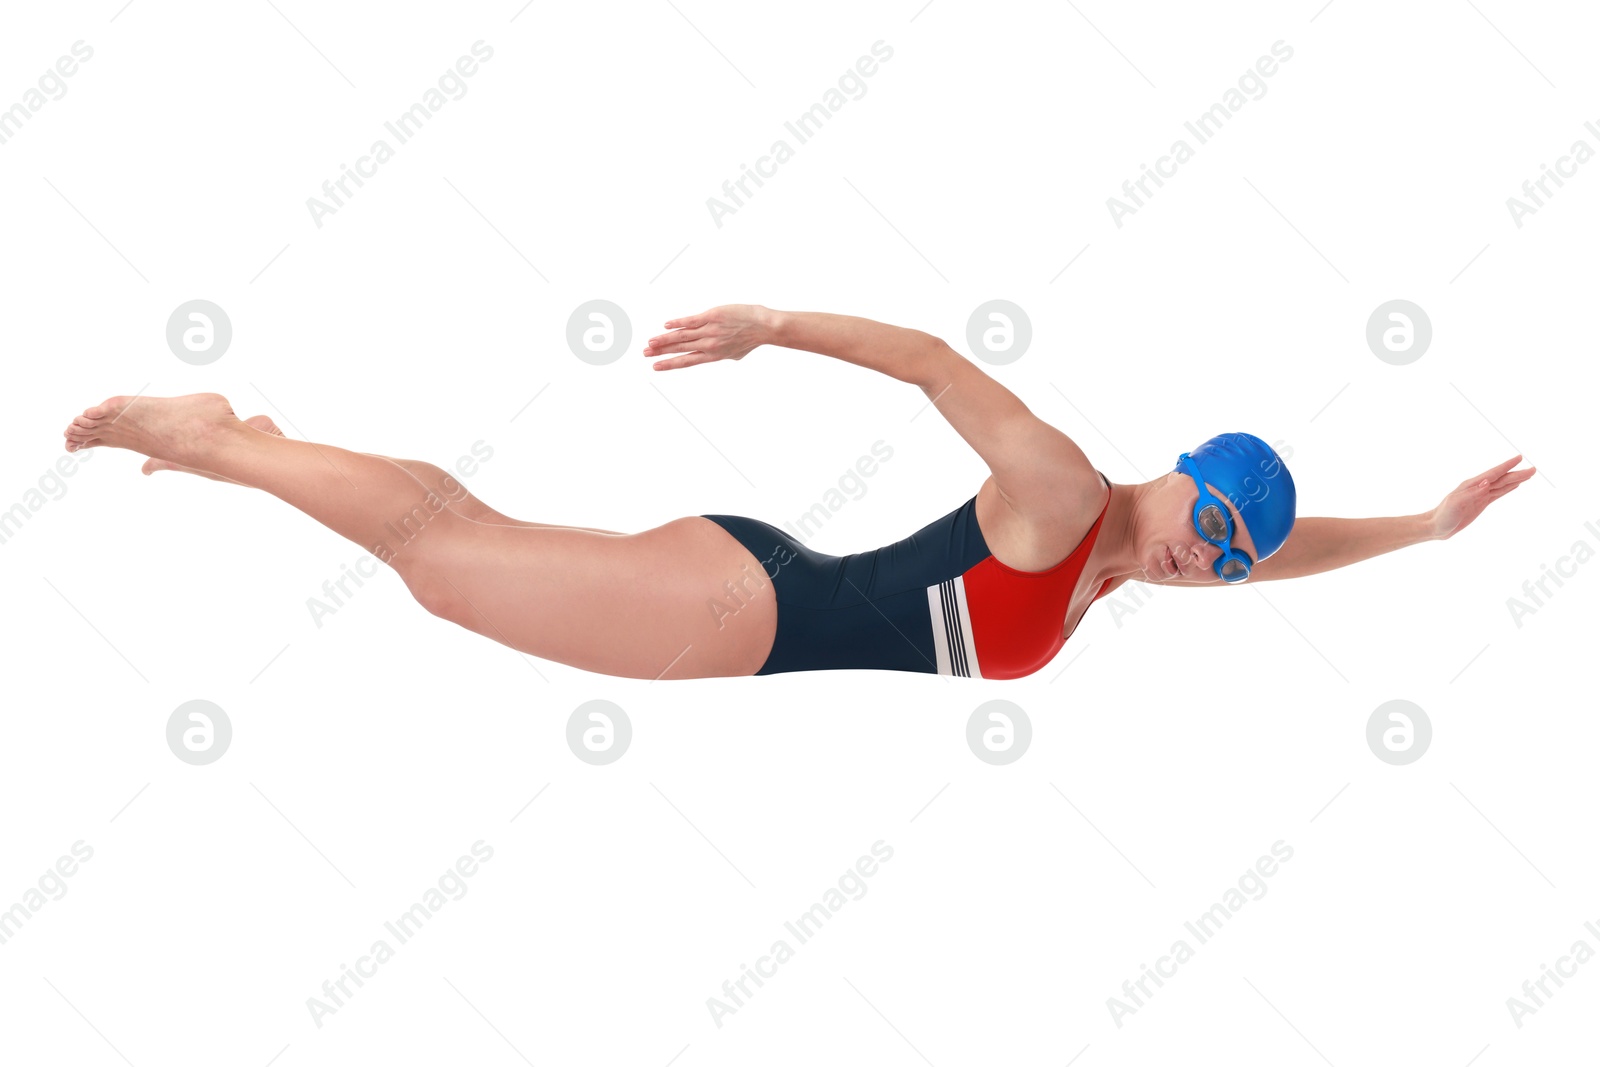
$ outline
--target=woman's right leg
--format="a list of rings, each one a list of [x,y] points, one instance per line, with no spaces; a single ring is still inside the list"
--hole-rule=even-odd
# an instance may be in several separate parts
[[[398,459],[373,453],[362,453],[392,462],[404,468],[438,494],[453,511],[477,522],[537,528],[566,528],[587,530],[591,532],[620,535],[619,532],[594,528],[530,522],[511,518],[495,510],[471,494],[458,480],[436,465],[422,461]],[[159,470],[170,470],[194,474],[214,480],[244,485],[238,481],[213,472],[152,458],[143,465],[146,475]],[[242,420],[254,429],[281,437],[285,436],[268,415],[258,415]]]
[[[717,523],[691,515],[636,534],[609,535],[561,527],[531,528],[459,521],[414,561],[415,590],[430,612],[525,653],[599,673],[647,680],[749,676],[765,665],[776,638],[778,607],[772,584],[753,555]]]
[[[633,678],[696,678],[753,675],[766,660],[776,635],[777,598],[754,556],[715,522],[694,515],[636,534],[612,534],[560,527],[534,528],[478,523],[427,500],[437,495],[401,466],[376,456],[265,434],[239,421],[219,394],[194,394],[178,398],[114,397],[77,417],[68,432],[68,451],[95,446],[120,447],[265,490],[369,551],[394,569],[426,610],[522,652],[600,673]]]

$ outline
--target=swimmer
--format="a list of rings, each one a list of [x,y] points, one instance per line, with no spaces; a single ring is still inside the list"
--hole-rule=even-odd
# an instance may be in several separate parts
[[[962,505],[889,546],[842,556],[819,553],[760,519],[720,514],[685,516],[637,533],[515,520],[493,510],[438,466],[286,438],[266,416],[237,417],[225,396],[211,392],[168,398],[114,396],[84,411],[65,429],[66,448],[119,447],[147,456],[143,472],[179,471],[265,490],[388,563],[426,611],[524,653],[601,674],[650,679],[729,677],[827,669],[877,669],[999,679],[1024,677],[1041,669],[1061,650],[1091,604],[1129,580],[1172,586],[1226,587],[1324,572],[1418,543],[1451,538],[1536,471],[1515,457],[1461,483],[1428,512],[1395,518],[1296,518],[1294,482],[1280,455],[1252,433],[1221,433],[1178,455],[1171,472],[1136,485],[1110,482],[1071,438],[1035,416],[1016,395],[934,335],[857,317],[733,304],[669,322],[642,350],[656,372],[740,359],[763,345],[821,353],[916,386],[983,461],[990,474]]]

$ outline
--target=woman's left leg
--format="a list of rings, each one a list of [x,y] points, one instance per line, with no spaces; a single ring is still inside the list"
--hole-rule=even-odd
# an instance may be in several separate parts
[[[472,495],[455,477],[436,465],[423,461],[382,457],[400,466],[437,493],[452,509],[477,522],[490,524],[545,529],[575,529],[595,533],[623,536],[621,532],[560,524],[547,524],[514,519],[500,513]]]

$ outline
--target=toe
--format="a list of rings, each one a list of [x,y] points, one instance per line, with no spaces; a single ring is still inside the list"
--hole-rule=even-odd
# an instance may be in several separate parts
[[[105,418],[126,405],[129,400],[128,396],[114,396],[107,399],[101,403],[85,410],[84,415],[93,421]]]

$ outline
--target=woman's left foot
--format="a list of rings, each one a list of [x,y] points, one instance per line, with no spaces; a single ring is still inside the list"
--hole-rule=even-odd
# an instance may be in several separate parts
[[[192,473],[210,477],[217,477],[209,472],[185,466],[165,460],[152,458],[146,460],[141,469],[145,475],[164,470]],[[243,420],[245,424],[261,431],[271,433],[281,437],[285,436],[267,415],[256,415]]]

